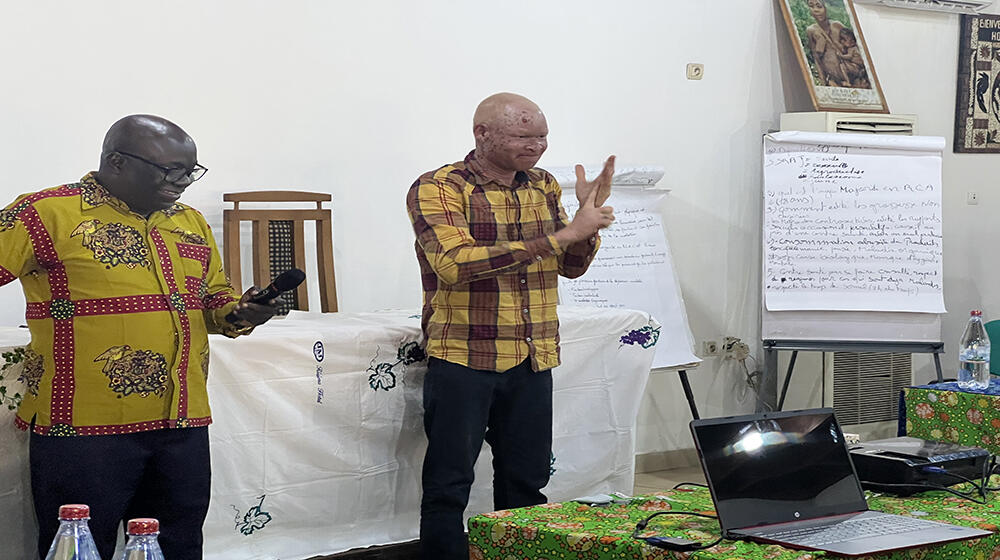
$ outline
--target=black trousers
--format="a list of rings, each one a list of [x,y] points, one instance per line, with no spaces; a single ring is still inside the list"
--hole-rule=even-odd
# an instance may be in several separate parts
[[[58,528],[58,509],[61,504],[80,503],[89,505],[91,510],[90,527],[102,558],[111,559],[115,548],[119,523],[135,517],[154,517],[160,521],[159,543],[166,557],[172,560],[200,560],[202,556],[202,528],[209,504],[211,470],[207,427],[180,429],[164,429],[120,435],[62,437],[31,434],[29,448],[32,492],[39,529],[39,558],[45,557]]]
[[[477,370],[431,357],[423,388],[425,432],[429,441],[423,465],[420,534],[422,554],[425,560],[468,560],[469,554],[463,519],[474,477],[474,465],[485,437],[494,455],[494,508],[500,510],[545,503],[546,498],[540,490],[549,482],[552,432],[552,383],[551,370],[532,372],[529,360],[503,373]]]

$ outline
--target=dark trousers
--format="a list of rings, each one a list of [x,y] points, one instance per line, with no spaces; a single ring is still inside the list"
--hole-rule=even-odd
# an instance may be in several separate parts
[[[29,451],[32,492],[39,529],[39,557],[44,558],[58,529],[58,509],[61,504],[80,503],[89,505],[91,512],[90,527],[102,558],[112,559],[120,521],[138,517],[156,517],[160,523],[159,542],[165,557],[171,560],[200,560],[202,556],[202,526],[209,506],[211,473],[207,427],[162,430],[119,435],[63,437],[31,434]]]
[[[425,560],[468,560],[469,554],[463,519],[474,477],[474,465],[485,439],[490,445],[494,458],[494,508],[500,510],[543,503],[547,500],[540,490],[549,482],[552,432],[552,383],[551,370],[532,372],[529,360],[503,373],[477,370],[430,357],[423,389],[425,431],[429,441],[423,465],[420,535],[422,553]]]

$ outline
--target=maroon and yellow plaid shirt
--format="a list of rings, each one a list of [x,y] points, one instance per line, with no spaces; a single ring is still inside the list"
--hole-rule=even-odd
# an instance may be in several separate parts
[[[559,366],[557,302],[558,275],[574,278],[585,273],[599,246],[598,236],[572,245],[563,251],[552,235],[569,223],[561,202],[561,188],[547,171],[535,168],[517,174],[509,187],[486,177],[473,152],[461,161],[421,175],[408,191],[407,206],[416,236],[416,251],[421,270],[424,295],[422,322],[428,355],[475,369],[503,372],[530,358],[535,372]]]

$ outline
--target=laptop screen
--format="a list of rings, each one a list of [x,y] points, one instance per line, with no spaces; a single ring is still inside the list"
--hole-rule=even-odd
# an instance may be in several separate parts
[[[736,417],[694,420],[691,426],[722,528],[729,530],[867,510],[865,498],[849,457],[842,433],[831,408],[813,410],[766,413]]]

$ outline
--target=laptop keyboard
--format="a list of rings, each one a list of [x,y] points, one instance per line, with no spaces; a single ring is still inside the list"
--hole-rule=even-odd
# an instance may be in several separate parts
[[[817,547],[833,543],[891,534],[897,534],[924,529],[931,525],[938,526],[927,521],[901,516],[880,516],[871,518],[848,520],[833,525],[802,528],[790,530],[763,533],[758,536],[805,546]]]

